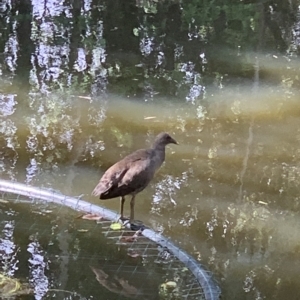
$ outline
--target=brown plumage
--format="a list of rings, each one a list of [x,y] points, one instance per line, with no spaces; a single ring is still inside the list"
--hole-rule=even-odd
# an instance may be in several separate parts
[[[168,133],[160,133],[156,138],[151,149],[140,149],[127,156],[112,166],[106,171],[93,191],[92,195],[97,196],[101,199],[109,199],[117,197],[121,197],[120,202],[120,208],[121,220],[123,217],[123,209],[125,200],[125,196],[130,194],[132,197],[130,204],[130,222],[132,222],[134,218],[134,213],[135,195],[143,190],[149,183],[153,177],[156,170],[161,166],[165,159],[165,146],[170,143],[177,144],[177,143]]]

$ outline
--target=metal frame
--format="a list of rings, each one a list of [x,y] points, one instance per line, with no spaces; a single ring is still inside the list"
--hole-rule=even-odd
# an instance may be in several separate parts
[[[15,194],[25,196],[31,198],[43,200],[47,202],[66,206],[73,209],[73,210],[82,211],[86,213],[98,214],[110,221],[114,221],[118,219],[118,214],[115,212],[106,208],[93,204],[83,200],[61,194],[53,190],[48,190],[27,185],[21,183],[8,181],[4,180],[0,180],[0,191],[7,193]],[[198,262],[183,250],[179,248],[169,239],[158,233],[157,233],[150,229],[146,228],[141,233],[144,239],[147,239],[167,250],[172,255],[185,265],[188,270],[194,275],[202,290],[206,300],[216,300],[221,298],[221,290],[213,278],[212,274],[204,268],[204,266]],[[111,231],[107,232],[108,237],[113,238]],[[128,224],[126,232],[131,231]]]

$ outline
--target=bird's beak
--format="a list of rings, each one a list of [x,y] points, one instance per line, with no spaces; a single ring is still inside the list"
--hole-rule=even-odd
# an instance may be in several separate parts
[[[177,145],[179,145],[179,144],[176,140],[172,139],[172,143],[173,143]]]

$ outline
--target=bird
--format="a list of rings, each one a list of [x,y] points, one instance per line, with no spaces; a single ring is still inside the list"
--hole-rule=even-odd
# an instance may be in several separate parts
[[[120,197],[120,218],[118,219],[124,220],[124,211],[125,195],[131,195],[130,208],[130,217],[129,221],[131,225],[134,220],[134,214],[135,198],[137,194],[146,188],[154,176],[155,172],[160,168],[165,159],[165,147],[169,144],[178,144],[176,140],[172,138],[167,132],[162,132],[157,135],[151,148],[147,149],[139,149],[125,157],[107,169],[94,189],[92,193],[93,196],[99,196],[99,199],[104,200]]]

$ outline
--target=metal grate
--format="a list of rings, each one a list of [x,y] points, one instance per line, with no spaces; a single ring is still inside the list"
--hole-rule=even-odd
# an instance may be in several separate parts
[[[110,259],[103,261],[101,270],[91,268],[101,282],[101,277],[106,278],[108,273],[116,275],[121,274],[128,279],[138,281],[139,273],[147,274],[147,280],[141,280],[139,289],[132,291],[131,299],[165,299],[177,299],[198,300],[202,299],[211,300],[220,299],[220,290],[213,278],[211,273],[206,270],[203,266],[185,252],[172,243],[172,241],[157,233],[150,229],[145,229],[138,234],[126,227],[119,230],[113,230],[110,225],[118,218],[118,214],[110,210],[97,205],[92,204],[82,200],[60,194],[54,191],[37,188],[14,182],[0,180],[0,190],[2,193],[2,199],[12,200],[16,202],[21,200],[25,197],[32,203],[44,201],[48,203],[53,203],[65,206],[84,213],[99,214],[103,218],[97,222],[108,244],[115,245],[122,248],[130,257],[139,257],[138,263],[133,264],[125,261],[127,260],[117,260]],[[167,283],[158,287],[159,298],[151,293],[148,282],[154,277],[160,277],[160,282]],[[175,293],[161,295],[160,293],[169,292],[168,282],[170,284],[176,283]],[[113,282],[106,282],[106,289],[112,288]],[[118,293],[123,293],[121,288]]]

